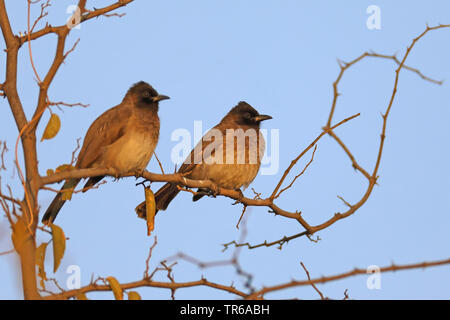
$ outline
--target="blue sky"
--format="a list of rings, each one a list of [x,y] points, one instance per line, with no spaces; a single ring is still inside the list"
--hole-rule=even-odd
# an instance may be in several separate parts
[[[124,17],[98,18],[70,32],[68,47],[80,37],[80,43],[60,69],[49,92],[51,100],[88,103],[90,108],[64,108],[62,112],[55,109],[62,119],[62,129],[55,139],[38,144],[40,173],[69,161],[78,137],[83,137],[91,122],[103,112],[119,103],[130,85],[140,80],[149,81],[159,92],[172,97],[160,105],[161,133],[156,153],[167,171],[173,171],[170,155],[175,143],[170,138],[173,131],[182,127],[192,132],[195,120],[202,120],[204,129],[214,126],[239,100],[245,100],[261,112],[272,115],[273,119],[263,124],[265,129],[280,129],[280,170],[273,176],[258,176],[251,187],[268,196],[291,160],[319,134],[327,119],[332,99],[332,84],[339,71],[337,59],[348,61],[369,50],[384,54],[402,54],[413,39],[428,25],[450,23],[450,3],[446,1],[345,1],[234,1],[156,1],[136,1],[120,11],[127,13]],[[276,247],[241,251],[242,268],[254,275],[254,287],[267,286],[305,277],[300,261],[307,266],[312,277],[333,274],[371,265],[405,264],[448,257],[450,197],[448,185],[450,95],[449,82],[439,86],[422,80],[414,73],[405,70],[401,72],[398,93],[388,123],[386,143],[381,165],[379,184],[366,204],[354,215],[317,234],[321,239],[317,244],[304,237],[288,244],[280,251]],[[94,276],[114,276],[122,283],[141,278],[153,236],[147,238],[145,222],[135,217],[134,208],[143,198],[143,190],[136,186],[133,177],[116,182],[111,179],[99,189],[75,197],[63,209],[56,221],[70,238],[62,265],[55,277],[65,284],[67,266],[79,265],[84,285]],[[241,206],[230,206],[234,202],[227,198],[207,199],[192,204],[190,194],[181,194],[166,211],[157,215],[155,234],[159,240],[150,265],[154,268],[162,259],[181,252],[205,261],[222,260],[230,257],[231,251],[223,253],[221,244],[239,238],[240,232],[235,226],[241,213]],[[373,169],[382,124],[380,115],[386,108],[393,88],[395,64],[389,60],[367,59],[347,71],[341,83],[335,122],[359,112],[361,116],[335,131],[353,151],[359,163],[369,171]],[[366,180],[353,170],[347,157],[335,142],[326,136],[318,145],[314,161],[295,186],[280,197],[279,206],[291,211],[300,210],[310,224],[318,224],[345,208],[337,194],[352,202],[358,201],[365,190]],[[347,288],[352,299],[450,299],[450,267],[382,274],[381,290],[368,290],[364,275],[318,286],[330,298],[341,298]],[[439,80],[450,79],[450,29],[431,32],[418,43],[406,63]],[[247,222],[247,240],[253,243],[273,240],[302,231],[296,222],[269,214],[265,208],[250,208]],[[198,280],[202,274],[210,280],[243,287],[243,280],[230,266],[203,270],[181,261],[174,269],[176,281]],[[0,256],[0,299],[22,299],[17,255]],[[25,46],[20,53],[19,80],[20,95],[28,116],[34,111],[38,91]],[[31,44],[39,75],[43,76],[54,56],[55,36],[48,36]],[[5,100],[1,100],[0,140],[6,140],[11,151],[18,133]],[[26,1],[6,1],[14,32],[26,30]],[[207,288],[177,290],[176,298],[210,299],[235,297]],[[73,1],[54,1],[48,18],[54,26],[64,23],[70,15],[65,11]],[[272,294],[266,298],[319,298],[311,287],[303,287]],[[373,4],[381,8],[381,30],[368,30],[366,8]],[[170,299],[170,290],[138,289],[144,299]],[[10,250],[7,219],[0,218],[0,251]],[[39,203],[44,211],[54,196],[51,192],[41,192]],[[3,174],[2,182],[17,186],[17,175]],[[88,1],[88,7],[102,7],[111,1]],[[148,170],[159,173],[158,163],[152,158]],[[113,297],[111,293],[90,295],[105,300]],[[46,114],[38,130],[40,136],[48,118]],[[309,159],[309,154],[296,169],[298,173]],[[51,255],[49,251],[47,273],[51,271]],[[2,82],[5,65],[2,61],[0,68]],[[12,152],[6,156],[12,167]],[[38,14],[39,7],[34,5],[33,14]],[[40,235],[39,240],[48,240],[47,235]],[[162,274],[155,279],[166,280]],[[252,197],[251,189],[244,193]]]

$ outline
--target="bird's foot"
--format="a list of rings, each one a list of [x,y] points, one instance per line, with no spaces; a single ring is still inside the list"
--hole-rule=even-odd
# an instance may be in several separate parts
[[[113,167],[107,167],[108,170],[113,172],[112,173],[111,176],[114,177],[114,181],[120,180],[118,179],[122,176],[121,175],[118,169]]]
[[[238,198],[236,200],[240,202],[241,202],[244,197],[244,195],[242,191],[240,190],[242,189],[236,189],[236,190],[239,194]]]
[[[220,188],[219,190],[218,186],[216,190],[214,190],[203,188],[199,188],[196,193],[197,195],[201,197],[202,196],[207,196],[215,198],[220,192]]]
[[[146,179],[145,179],[141,181],[136,183],[135,185],[137,186],[141,185],[145,188],[150,186],[151,185],[151,181]],[[136,177],[136,180],[140,178],[138,177]],[[145,184],[148,183],[148,186]]]
[[[211,189],[210,192],[210,196],[214,197],[214,198],[218,197],[216,196],[219,195],[221,191],[220,192],[220,187],[216,185],[214,185],[214,189]]]
[[[137,180],[140,176],[141,178],[145,170],[143,169],[136,169],[135,172],[135,176]]]

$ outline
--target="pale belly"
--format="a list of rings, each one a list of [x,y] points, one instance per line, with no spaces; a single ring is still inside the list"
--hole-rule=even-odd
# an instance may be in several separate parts
[[[259,168],[259,164],[211,164],[213,165],[202,164],[199,169],[204,172],[204,179],[206,178],[214,182],[220,187],[228,189],[238,189],[242,187],[245,189],[255,178],[258,172]]]
[[[156,146],[157,137],[153,137],[149,134],[137,133],[131,133],[125,135],[111,145],[107,147],[101,161],[101,165],[109,168],[113,168],[121,173],[126,173],[138,170],[143,170],[146,168]]]
[[[205,148],[203,154],[203,161],[195,166],[189,177],[196,180],[203,180],[207,179],[212,181],[220,187],[228,189],[237,189],[242,187],[246,188],[255,178],[260,168],[260,160],[264,153],[265,143],[264,138],[260,134],[259,142],[255,139],[250,139],[241,145],[233,144],[228,147],[221,144],[214,147],[214,152]]]

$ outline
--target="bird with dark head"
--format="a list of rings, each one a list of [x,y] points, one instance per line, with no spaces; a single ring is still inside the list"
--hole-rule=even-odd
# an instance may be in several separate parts
[[[128,91],[120,104],[106,111],[93,122],[86,133],[75,167],[79,169],[90,168],[104,168],[113,169],[118,177],[126,173],[143,171],[150,160],[159,138],[160,124],[158,113],[159,102],[170,97],[158,94],[156,90],[146,82],[141,81],[133,85]],[[61,190],[54,199],[43,216],[42,222],[46,224],[52,223],[65,202],[62,196],[64,190],[73,190],[81,179],[70,179],[65,182]],[[100,181],[104,176],[90,177],[83,188],[83,193]]]
[[[232,108],[222,120],[216,126],[206,133],[180,167],[177,173],[186,173],[185,177],[195,180],[210,180],[221,188],[238,190],[242,187],[246,188],[255,178],[259,170],[265,147],[265,141],[259,129],[262,121],[272,119],[271,116],[261,114],[246,102],[240,102]],[[175,184],[167,183],[160,188],[155,194],[156,210],[166,210],[169,204],[180,191]],[[193,197],[193,201],[197,201],[205,195],[211,194],[211,190],[199,189]],[[135,209],[139,217],[146,217],[146,206],[144,201]]]

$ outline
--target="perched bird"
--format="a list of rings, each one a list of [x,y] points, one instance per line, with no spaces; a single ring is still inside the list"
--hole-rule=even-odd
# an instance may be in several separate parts
[[[75,166],[80,169],[101,167],[115,170],[118,177],[123,174],[131,172],[140,172],[144,170],[150,160],[159,138],[160,124],[158,113],[159,101],[169,99],[169,96],[161,95],[151,86],[145,82],[141,81],[133,85],[128,91],[120,104],[108,110],[101,115],[92,123],[87,132]],[[42,221],[45,225],[52,223],[65,202],[62,198],[63,191],[73,189],[79,183],[80,179],[68,179],[65,183],[48,208],[43,217]],[[100,181],[104,176],[90,177],[84,186],[83,192]]]
[[[255,178],[259,170],[265,146],[265,141],[259,130],[261,122],[273,118],[268,115],[262,115],[246,102],[239,102],[237,106],[233,107],[223,119],[216,126],[206,133],[181,166],[177,173],[186,173],[185,177],[194,180],[210,180],[222,188],[238,190],[242,187],[246,188]],[[175,184],[167,183],[155,193],[156,210],[164,210],[180,191]],[[139,217],[146,217],[146,206],[144,201],[134,209]],[[205,195],[211,195],[211,190],[199,189],[193,197],[193,201],[197,201]]]

